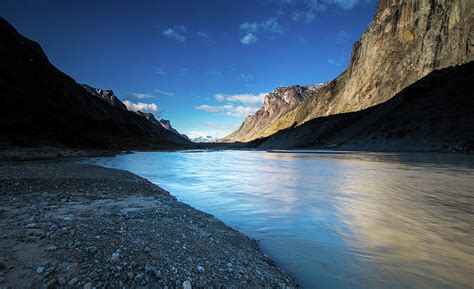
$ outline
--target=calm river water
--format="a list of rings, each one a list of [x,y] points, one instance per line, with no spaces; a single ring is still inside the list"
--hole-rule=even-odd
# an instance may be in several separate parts
[[[87,161],[104,166],[128,170],[146,178],[169,191],[180,200],[217,217],[227,224],[260,241],[262,249],[305,288],[474,288],[474,155],[438,154],[299,153],[273,153],[257,151],[185,151],[181,152],[142,152],[110,158],[100,158]]]

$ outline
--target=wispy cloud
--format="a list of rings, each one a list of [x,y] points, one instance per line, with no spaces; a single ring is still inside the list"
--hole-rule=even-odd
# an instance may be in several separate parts
[[[220,93],[214,96],[217,102],[226,102],[222,105],[211,105],[205,104],[194,107],[198,110],[226,115],[240,117],[244,117],[254,113],[260,108],[263,102],[264,98],[267,93],[253,94],[240,94],[228,95]]]
[[[222,76],[222,72],[214,69],[211,69],[206,72],[207,75],[214,78],[218,78]]]
[[[258,39],[253,33],[247,33],[244,37],[240,39],[241,43],[248,45],[250,45],[256,43]]]
[[[331,6],[345,10],[352,10],[355,6],[369,3],[369,2],[373,0],[307,0],[305,1],[290,1],[286,4],[294,4],[299,7],[291,13],[291,17],[293,21],[304,21],[308,23],[312,22],[315,18],[318,12],[326,11]],[[303,3],[303,5],[300,4]]]
[[[210,35],[206,32],[202,31],[197,31],[196,34],[198,38],[202,41],[206,43],[210,43],[211,41]]]
[[[135,111],[147,111],[156,112],[158,111],[158,107],[156,104],[152,103],[148,104],[149,103],[141,103],[143,102],[134,103],[127,100],[123,101],[128,110]]]
[[[263,103],[264,97],[269,93],[263,92],[265,93],[260,93],[256,95],[254,94],[242,94],[226,95],[221,93],[217,94],[215,94],[215,100],[219,102],[225,102],[223,101],[234,103],[239,103],[246,106],[259,106]]]
[[[189,71],[189,69],[187,68],[181,68],[177,70],[177,73],[180,75],[184,75],[188,73]]]
[[[184,42],[186,39],[185,33],[186,35],[188,31],[186,27],[187,26],[173,26],[162,31],[162,35],[168,38],[176,40],[180,42]]]
[[[350,36],[346,31],[342,30],[338,32],[336,36],[336,43],[340,44],[345,43],[349,40]]]
[[[332,58],[328,60],[328,62],[329,64],[334,66],[338,66],[338,67],[343,65],[345,61],[345,58],[341,57],[337,57],[339,58]]]
[[[278,22],[277,18],[274,17],[267,20],[260,22],[245,22],[241,23],[239,28],[245,35],[239,40],[244,44],[249,45],[255,43],[258,39],[257,34],[262,33],[272,33],[283,34],[283,28]]]
[[[164,70],[159,67],[155,67],[155,70],[156,74],[164,76],[168,75],[167,74]]]
[[[242,73],[241,74],[239,78],[241,81],[248,82],[252,80],[254,79],[252,78],[254,78],[252,74],[248,74]]]
[[[160,94],[168,96],[172,96],[176,95],[174,93],[165,91],[158,89],[155,88],[154,91]]]
[[[196,106],[195,109],[208,112],[219,112],[226,115],[240,117],[244,117],[251,114],[256,112],[258,109],[258,107],[253,107],[237,106],[230,104],[225,104],[227,105],[216,106],[208,105],[204,105]]]
[[[131,95],[138,99],[140,99],[153,98],[154,96],[150,94],[146,93],[132,93]]]

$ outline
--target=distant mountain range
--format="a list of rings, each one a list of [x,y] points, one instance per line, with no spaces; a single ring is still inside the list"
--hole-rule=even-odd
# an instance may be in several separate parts
[[[201,136],[193,138],[191,140],[196,143],[209,143],[214,142],[219,139],[217,138],[219,137],[207,136]]]
[[[84,148],[117,149],[170,148],[182,147],[191,144],[189,140],[171,128],[169,122],[164,124],[156,121],[152,116],[139,112],[128,111],[123,103],[109,90],[96,89],[86,85],[79,85],[71,78],[54,67],[49,61],[45,53],[37,43],[26,38],[19,34],[4,18],[0,18],[0,90],[2,94],[0,101],[0,146],[58,146]]]
[[[277,89],[266,97],[263,108],[254,115],[248,116],[239,129],[220,141],[225,142],[266,142],[261,148],[275,148],[292,147],[291,143],[300,146],[314,146],[319,143],[321,136],[312,130],[324,131],[325,127],[310,126],[305,124],[321,118],[327,119],[328,116],[360,111],[386,102],[406,88],[436,70],[469,62],[474,60],[474,15],[473,10],[474,2],[469,0],[443,1],[381,0],[375,16],[370,26],[358,41],[354,43],[349,66],[343,73],[334,80],[317,88],[313,91],[303,86],[295,86]],[[427,96],[423,97],[427,107],[436,106],[438,94],[433,91],[433,99]],[[285,104],[286,94],[294,100],[289,104]],[[320,120],[320,125],[329,125],[326,121]],[[443,118],[443,111],[437,111],[439,117]],[[281,141],[282,136],[288,138],[288,142]],[[445,76],[456,82],[455,77]],[[471,68],[463,68],[466,72]],[[458,125],[453,121],[452,126]],[[464,137],[459,133],[458,138]],[[308,134],[303,136],[302,131]]]

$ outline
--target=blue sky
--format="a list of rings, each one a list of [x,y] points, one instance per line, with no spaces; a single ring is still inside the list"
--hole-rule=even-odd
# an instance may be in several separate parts
[[[2,0],[0,4],[0,13],[24,35],[40,43],[53,64],[79,82],[103,89],[111,89],[131,108],[147,110],[172,121],[172,125],[180,131],[195,136],[202,134],[224,136],[237,128],[246,116],[260,107],[264,94],[279,86],[319,83],[333,79],[343,71],[348,63],[353,42],[358,39],[369,24],[376,10],[377,0],[225,0],[109,1],[44,1]]]

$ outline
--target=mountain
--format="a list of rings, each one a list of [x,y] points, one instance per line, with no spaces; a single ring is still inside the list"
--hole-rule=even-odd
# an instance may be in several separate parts
[[[282,130],[263,140],[259,140],[259,149],[283,149],[306,148],[348,150],[387,151],[457,151],[474,152],[474,61],[469,63],[432,72],[427,76],[404,89],[386,102],[360,111],[320,117],[309,121],[297,127]]]
[[[219,139],[217,137],[209,136],[200,136],[195,138],[194,138],[191,140],[195,143],[210,143],[215,141]]]
[[[70,77],[60,71],[51,64],[39,44],[24,37],[15,30],[4,18],[0,18],[0,89],[2,97],[0,99],[0,146],[51,146],[108,149],[169,148],[190,144],[183,138],[177,139],[175,134],[160,126],[156,126],[148,120],[135,113],[116,106],[111,105],[110,100],[95,96],[90,93]]]
[[[326,82],[321,84],[304,86],[297,85],[286,87],[280,87],[265,96],[263,107],[254,114],[247,117],[239,129],[228,136],[218,141],[223,142],[231,142],[236,140],[241,141],[248,141],[253,139],[255,135],[257,135],[267,126],[272,122],[284,114],[296,107],[306,99],[316,94],[320,90],[326,86]]]
[[[343,73],[312,96],[308,97],[294,108],[262,127],[256,124],[254,130],[250,121],[245,122],[237,131],[224,139],[227,141],[247,141],[271,135],[282,129],[300,125],[314,118],[348,112],[358,111],[385,102],[406,87],[435,70],[471,61],[474,59],[474,10],[473,0],[442,1],[408,0],[381,0],[374,18],[369,27],[358,41],[354,43],[349,66]]]
[[[152,123],[154,125],[160,128],[164,128],[165,129],[170,133],[171,137],[175,142],[179,143],[183,143],[192,142],[186,137],[181,134],[171,126],[171,121],[162,119],[158,121],[152,113],[146,113],[139,111],[134,112]]]
[[[97,97],[106,101],[113,106],[125,110],[127,110],[127,108],[118,98],[114,93],[112,90],[105,90],[91,87],[85,84],[79,84],[91,94]]]

